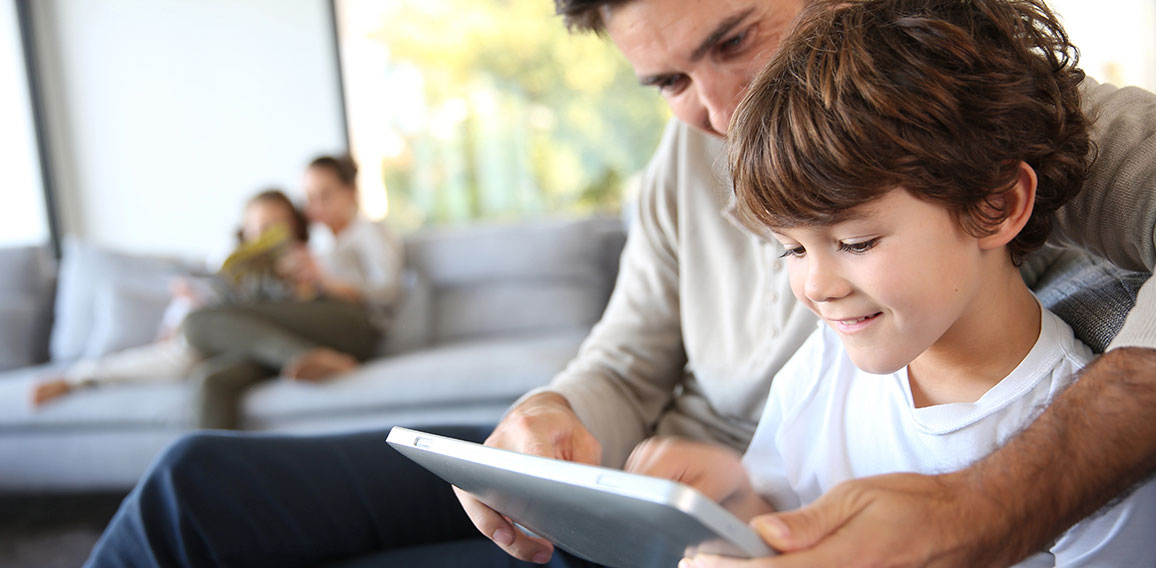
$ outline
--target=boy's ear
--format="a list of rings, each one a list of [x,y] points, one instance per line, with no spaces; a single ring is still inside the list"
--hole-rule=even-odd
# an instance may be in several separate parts
[[[1030,219],[1033,211],[1038,180],[1036,173],[1032,167],[1025,162],[1020,161],[1017,181],[1011,188],[993,197],[992,203],[1001,209],[1003,217],[1003,221],[999,223],[993,233],[979,239],[980,249],[989,250],[1004,246],[1011,242],[1021,231]]]

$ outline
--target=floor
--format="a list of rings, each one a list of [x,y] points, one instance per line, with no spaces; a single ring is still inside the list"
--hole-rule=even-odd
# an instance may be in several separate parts
[[[0,566],[7,568],[74,568],[82,565],[102,531],[115,512],[124,496],[123,492],[104,494],[33,496],[0,496]]]

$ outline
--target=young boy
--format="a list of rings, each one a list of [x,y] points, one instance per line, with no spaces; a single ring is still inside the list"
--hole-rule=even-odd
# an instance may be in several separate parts
[[[1080,189],[1089,156],[1088,121],[1080,112],[1078,86],[1083,78],[1063,29],[1042,0],[821,0],[810,4],[772,62],[752,84],[731,125],[731,162],[739,216],[747,226],[781,244],[795,297],[821,318],[818,329],[776,377],[758,429],[742,461],[722,450],[673,440],[648,441],[633,453],[627,469],[686,480],[744,517],[807,505],[844,480],[893,472],[935,473],[960,469],[1006,442],[1072,381],[1092,355],[1064,322],[1037,303],[1015,266],[1047,239],[1053,212]],[[1145,484],[1106,511],[1080,522],[1048,549],[1024,561],[1027,566],[1150,566],[1156,556],[1156,484]],[[712,565],[717,560],[699,559],[684,565]]]

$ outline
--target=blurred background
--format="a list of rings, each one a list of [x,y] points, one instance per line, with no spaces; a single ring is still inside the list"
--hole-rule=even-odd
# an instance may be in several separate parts
[[[361,164],[362,204],[368,214],[401,229],[599,212],[615,214],[658,139],[667,114],[656,92],[640,88],[619,54],[600,38],[568,36],[547,0],[1,0],[0,9],[0,149],[4,202],[0,210],[0,245],[47,242],[64,234],[132,251],[204,256],[226,249],[243,199],[262,186],[281,185],[296,194],[301,167],[315,154],[351,151]],[[1091,76],[1113,83],[1156,88],[1156,0],[1052,0],[1083,54],[1083,65]]]
[[[523,378],[544,383],[570,356],[598,316],[612,285],[623,227],[533,228],[542,219],[621,216],[670,115],[655,89],[642,89],[619,53],[602,38],[568,35],[549,0],[0,0],[0,374],[0,388],[0,454],[19,457],[0,459],[0,486],[38,485],[43,470],[62,478],[113,469],[122,477],[102,493],[75,486],[59,494],[0,494],[0,566],[75,566],[81,563],[128,488],[158,449],[184,430],[168,424],[164,403],[179,404],[178,397],[120,398],[113,388],[37,413],[24,408],[24,381],[49,361],[48,335],[78,338],[85,350],[109,338],[136,338],[128,347],[153,341],[160,315],[169,300],[168,272],[157,272],[150,305],[131,269],[144,261],[121,253],[201,261],[231,249],[244,202],[259,189],[279,185],[300,202],[302,169],[315,155],[351,153],[359,163],[360,204],[366,215],[414,238],[417,251],[448,266],[437,282],[413,279],[414,303],[425,302],[425,335],[452,318],[429,314],[473,314],[475,323],[510,319],[501,301],[532,306],[524,298],[595,298],[586,302],[557,300],[528,320],[570,317],[581,327],[545,354],[536,331],[512,360],[541,366]],[[1051,0],[1081,51],[1084,70],[1102,82],[1156,89],[1156,0]],[[489,362],[503,363],[486,348],[459,346],[471,362],[454,367],[473,378]],[[479,224],[507,225],[504,241],[484,227],[464,229],[455,240],[435,241],[420,231]],[[340,406],[324,415],[304,406],[321,425],[349,414]],[[89,244],[56,264],[65,242]],[[438,343],[426,356],[433,362],[453,361]],[[480,389],[499,413],[509,404]],[[468,296],[489,311],[462,310]],[[468,281],[458,267],[480,264]],[[350,387],[360,405],[365,382]],[[511,398],[528,390],[510,382]],[[121,434],[140,443],[117,445]],[[423,367],[418,377],[441,376]],[[88,295],[75,306],[68,298]]]

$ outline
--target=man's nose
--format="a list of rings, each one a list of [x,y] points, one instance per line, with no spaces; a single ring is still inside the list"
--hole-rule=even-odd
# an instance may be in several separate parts
[[[699,99],[705,109],[707,122],[712,129],[721,135],[726,135],[731,118],[740,100],[742,89],[738,89],[724,80],[704,81],[700,83],[699,92]]]

